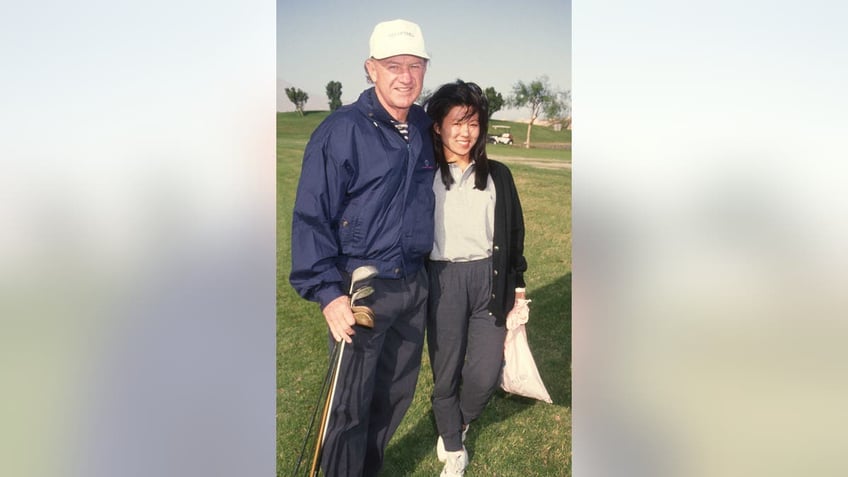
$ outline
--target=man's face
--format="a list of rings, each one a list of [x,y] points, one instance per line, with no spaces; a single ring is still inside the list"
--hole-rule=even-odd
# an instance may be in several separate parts
[[[369,75],[375,86],[375,90],[380,103],[396,120],[405,121],[408,110],[420,94],[423,86],[423,79],[427,65],[426,60],[412,55],[399,55],[379,60],[371,58],[366,63]]]

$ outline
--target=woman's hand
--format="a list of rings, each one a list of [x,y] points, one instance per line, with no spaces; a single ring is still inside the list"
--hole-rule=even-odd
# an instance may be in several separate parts
[[[506,319],[507,323],[507,329],[513,329],[519,325],[528,321],[529,317],[529,309],[528,304],[531,300],[526,299],[526,293],[524,289],[516,289],[514,305],[507,315]]]

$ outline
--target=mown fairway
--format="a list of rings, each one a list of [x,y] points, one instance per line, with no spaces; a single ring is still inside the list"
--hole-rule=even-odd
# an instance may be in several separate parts
[[[571,476],[571,169],[541,169],[506,161],[513,172],[524,208],[526,227],[525,253],[530,267],[525,277],[532,302],[528,334],[534,357],[553,401],[554,405],[497,392],[480,419],[473,424],[466,443],[471,458],[465,476]],[[278,476],[292,475],[327,366],[328,352],[326,325],[316,304],[301,299],[289,285],[291,216],[303,149],[312,131],[328,112],[312,112],[301,118],[295,113],[278,113],[277,185],[278,289],[277,293],[278,399],[277,409],[278,451]],[[433,385],[426,346],[417,390],[413,404],[389,446],[382,476],[437,476],[443,467],[435,455],[436,430],[428,399]],[[540,148],[535,150],[545,158],[570,161],[570,151]],[[511,129],[517,143],[523,142],[526,125],[517,124]],[[509,146],[490,147],[491,154],[497,155]],[[533,138],[545,128],[534,126]],[[564,137],[561,131],[554,138]]]

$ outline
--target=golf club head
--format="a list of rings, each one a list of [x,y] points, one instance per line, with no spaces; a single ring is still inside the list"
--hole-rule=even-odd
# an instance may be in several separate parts
[[[353,313],[356,324],[368,328],[373,328],[375,316],[373,311],[369,307],[365,306],[353,306],[351,309]]]
[[[369,296],[374,293],[374,288],[370,286],[363,286],[355,291],[351,297],[351,305],[353,305],[358,299],[363,298]]]
[[[378,271],[376,267],[368,265],[370,266],[362,266],[355,269],[354,270],[351,275],[351,281],[349,294],[352,294],[356,283],[367,279],[377,275]]]

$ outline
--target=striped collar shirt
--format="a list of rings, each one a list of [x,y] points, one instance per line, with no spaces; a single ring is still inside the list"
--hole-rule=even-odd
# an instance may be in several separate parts
[[[400,122],[396,120],[392,119],[392,123],[394,126],[405,140],[407,142],[409,142],[409,128],[408,123],[404,122]]]

